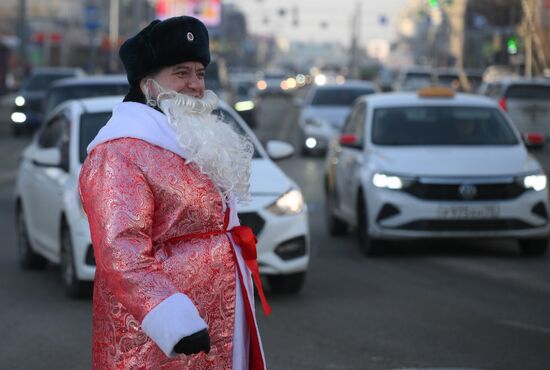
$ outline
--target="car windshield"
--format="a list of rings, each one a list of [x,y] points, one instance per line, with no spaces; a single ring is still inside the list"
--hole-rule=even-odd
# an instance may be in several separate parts
[[[65,74],[58,73],[54,74],[38,74],[31,76],[25,85],[24,89],[28,91],[43,91],[47,89],[51,83],[55,81],[63,78],[72,77],[74,74]]]
[[[414,90],[431,85],[432,81],[431,75],[427,73],[407,73],[407,74],[401,86],[402,90]]]
[[[438,77],[439,83],[446,86],[450,86],[454,84],[452,83],[457,83],[454,81],[459,81],[459,76],[457,75],[452,75],[448,74],[450,75],[439,75]]]
[[[112,114],[109,110],[109,112],[87,113],[82,114],[80,121],[79,155],[80,159],[80,163],[83,163],[87,155],[87,147],[110,118]],[[243,136],[248,136],[241,126],[230,113],[222,109],[217,109],[212,112],[222,118],[222,120],[232,126],[237,133]],[[253,158],[260,158],[260,155],[254,144],[254,151]]]
[[[519,143],[512,129],[500,111],[495,108],[444,106],[422,107],[411,107],[379,108],[374,110],[372,137],[372,142],[377,145],[398,146],[403,145],[412,146],[435,145],[469,145],[473,146],[480,145],[515,145]]]
[[[101,128],[105,125],[110,118],[113,112],[109,111],[108,112],[86,113],[82,114],[80,119],[79,142],[79,153],[80,163],[83,163],[87,155],[87,147],[95,137],[98,133]]]
[[[45,114],[47,114],[53,110],[56,106],[65,101],[72,99],[79,99],[93,97],[115,95],[123,95],[127,93],[129,87],[127,83],[118,83],[116,84],[94,84],[61,86],[53,88],[48,94],[45,109]]]
[[[219,108],[212,112],[223,120],[226,123],[230,125],[238,134],[242,136],[249,137],[249,136],[242,127],[230,113],[223,109]],[[260,155],[255,145],[253,143],[254,149],[253,158],[260,158]],[[250,140],[252,143],[254,141]]]
[[[335,89],[318,89],[312,99],[311,106],[351,106],[354,101],[360,96],[374,93],[374,89],[340,89],[335,88]]]
[[[507,90],[506,95],[507,98],[518,99],[531,99],[550,100],[550,85],[546,86],[544,85],[522,84],[515,84],[510,86]]]

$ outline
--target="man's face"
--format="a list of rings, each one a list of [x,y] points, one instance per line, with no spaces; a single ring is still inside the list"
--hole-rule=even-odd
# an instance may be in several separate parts
[[[152,78],[156,80],[162,87],[184,94],[199,98],[203,97],[205,89],[205,83],[204,79],[205,73],[205,67],[199,62],[185,62],[176,65],[163,68],[156,74]]]

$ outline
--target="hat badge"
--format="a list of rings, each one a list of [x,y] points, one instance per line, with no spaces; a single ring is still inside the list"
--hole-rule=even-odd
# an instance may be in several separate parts
[[[187,39],[188,41],[192,41],[194,40],[194,36],[193,33],[189,32],[187,34]]]

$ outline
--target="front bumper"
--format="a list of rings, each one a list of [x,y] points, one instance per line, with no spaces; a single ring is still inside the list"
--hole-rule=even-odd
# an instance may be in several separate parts
[[[421,199],[401,191],[375,188],[373,185],[368,193],[369,235],[375,238],[384,239],[445,238],[473,238],[518,239],[547,237],[550,232],[550,226],[548,220],[548,212],[547,191],[527,191],[514,199],[482,201],[433,201]]]
[[[306,271],[309,265],[310,247],[310,241],[307,210],[307,205],[298,215],[276,216],[265,209],[275,200],[270,196],[255,196],[249,204],[241,206],[238,211],[242,224],[247,224],[247,218],[240,215],[254,214],[264,222],[263,226],[257,234],[257,244],[258,262],[261,274],[289,274]],[[255,230],[258,223],[256,220],[255,225],[250,225]]]

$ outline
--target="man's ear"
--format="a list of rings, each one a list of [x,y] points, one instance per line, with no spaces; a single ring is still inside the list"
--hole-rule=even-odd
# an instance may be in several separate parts
[[[142,78],[139,83],[139,86],[141,91],[144,95],[145,97],[146,93],[146,87],[145,82],[146,84],[146,79],[144,78]]]

